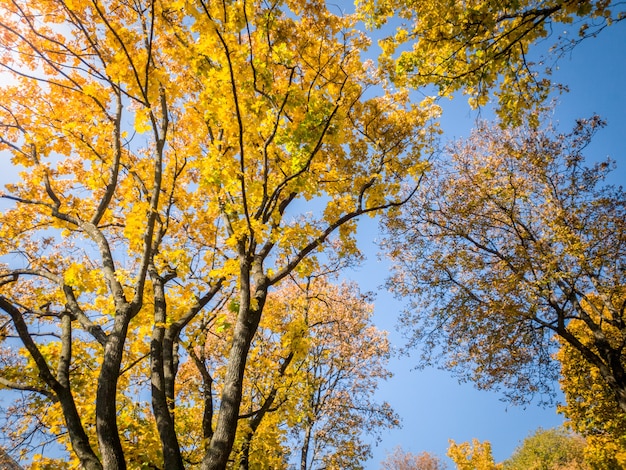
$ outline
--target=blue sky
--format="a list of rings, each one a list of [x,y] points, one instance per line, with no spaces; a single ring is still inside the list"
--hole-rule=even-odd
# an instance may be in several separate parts
[[[380,387],[379,399],[388,401],[402,418],[403,428],[385,433],[381,443],[373,448],[374,456],[366,466],[368,470],[378,469],[380,461],[396,446],[415,453],[426,451],[445,457],[449,438],[458,442],[469,441],[473,438],[490,441],[496,461],[502,461],[511,455],[517,445],[538,427],[547,428],[558,426],[564,421],[554,408],[542,408],[535,404],[522,408],[500,401],[501,394],[475,390],[471,384],[460,384],[447,372],[433,369],[413,370],[415,359],[405,357],[392,361],[391,368],[395,376]],[[568,85],[570,92],[560,96],[552,118],[562,131],[571,130],[576,119],[598,114],[608,122],[608,126],[600,131],[586,153],[589,160],[611,157],[617,162],[617,169],[609,179],[612,184],[625,185],[626,180],[626,21],[602,31],[599,37],[582,43],[560,61],[554,76],[555,81]],[[346,276],[357,280],[363,289],[377,292],[375,319],[379,327],[390,331],[392,340],[398,345],[402,339],[395,330],[395,319],[403,304],[393,298],[380,287],[384,283],[388,270],[387,262],[378,260],[375,242],[377,229],[375,221],[364,221],[360,227],[361,246],[368,258],[361,269]],[[448,114],[444,116],[444,127],[447,138],[457,138],[466,135],[475,117],[460,97],[446,106]]]

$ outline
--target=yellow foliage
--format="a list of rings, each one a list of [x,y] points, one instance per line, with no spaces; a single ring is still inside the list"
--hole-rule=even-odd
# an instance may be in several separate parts
[[[561,347],[556,356],[561,364],[562,375],[560,384],[565,396],[565,403],[559,406],[559,411],[569,420],[567,425],[586,438],[587,444],[585,451],[586,460],[595,468],[603,470],[626,467],[626,414],[618,405],[615,398],[615,392],[610,389],[597,367],[585,360],[579,350],[564,341],[560,341]],[[594,350],[591,333],[582,321],[574,320],[567,328],[584,343]],[[610,341],[617,343],[623,341],[623,332],[605,322],[599,322]],[[592,318],[597,318],[591,307],[587,306]]]
[[[392,85],[360,57],[371,41],[355,28],[358,16],[340,13],[323,2],[298,0],[202,2],[189,0],[137,1],[17,0],[0,2],[0,63],[7,65],[3,71],[0,150],[25,169],[0,197],[10,206],[0,214],[0,257],[0,299],[28,348],[13,348],[0,373],[27,391],[24,409],[41,415],[41,423],[27,415],[9,432],[41,430],[67,450],[82,445],[80,465],[97,469],[101,457],[105,467],[165,466],[161,440],[172,434],[181,454],[172,458],[197,460],[233,441],[238,409],[218,405],[238,401],[245,383],[243,408],[257,409],[261,390],[276,389],[285,403],[282,421],[305,426],[316,414],[305,402],[290,402],[289,389],[308,397],[328,383],[323,376],[304,376],[305,367],[322,362],[327,371],[348,369],[365,395],[375,388],[375,378],[385,378],[386,337],[366,326],[370,311],[362,297],[353,295],[339,305],[336,330],[321,327],[323,307],[307,316],[269,297],[268,302],[281,313],[266,314],[266,300],[272,288],[290,277],[299,282],[321,269],[324,260],[346,265],[360,257],[355,235],[358,216],[376,216],[403,203],[428,167],[423,157],[433,151],[440,111],[433,98],[414,105],[401,81]],[[353,436],[361,417],[339,414],[333,430],[323,429],[316,436],[337,451],[326,460],[336,467],[367,455],[367,447]],[[465,18],[458,4],[429,3],[425,20]],[[277,421],[261,430],[273,448],[282,446],[284,431]],[[198,423],[199,408],[207,402],[208,425],[227,428],[212,434]],[[427,24],[428,34],[451,34],[464,25]],[[280,363],[291,354],[303,369],[281,371]],[[381,426],[394,425],[393,412],[381,406]],[[275,469],[280,451],[269,452],[258,438],[258,455],[272,455]],[[449,54],[448,46],[426,51],[436,61]],[[264,368],[242,371],[248,354]],[[207,435],[230,437],[206,449]],[[343,389],[334,398],[334,406],[351,398]],[[238,307],[222,318],[223,307],[235,299]],[[199,377],[188,370],[201,365],[211,370]],[[408,30],[397,34],[396,43],[413,36]],[[61,394],[65,397],[63,417],[56,407]],[[418,64],[408,56],[403,58],[407,70]],[[101,438],[117,423],[120,432]],[[169,434],[155,424],[158,413]],[[483,90],[470,80],[472,94]],[[473,63],[490,53],[471,55]],[[224,409],[233,416],[217,420]],[[462,72],[464,60],[452,62]],[[207,380],[210,373],[222,381]]]
[[[465,442],[458,444],[451,440],[449,442],[448,456],[453,460],[456,465],[457,470],[500,470],[503,468],[501,464],[496,464],[493,459],[491,445],[488,441],[481,442],[474,438],[471,443]]]
[[[547,98],[554,86],[549,79],[552,70],[540,66],[545,62],[530,63],[526,57],[532,45],[548,36],[554,23],[570,24],[586,17],[602,18],[591,27],[581,20],[580,37],[590,36],[620,16],[620,9],[607,2],[582,1],[573,4],[559,1],[538,2],[533,0],[481,0],[466,2],[452,2],[445,0],[417,2],[410,0],[356,0],[356,6],[361,16],[372,28],[379,28],[395,15],[404,19],[402,26],[379,41],[382,51],[382,65],[396,83],[409,85],[416,88],[434,84],[441,96],[451,96],[459,90],[468,95],[470,104],[475,107],[485,106],[494,91],[499,103],[498,113],[503,120],[520,124],[525,117],[534,126],[538,125],[537,114],[532,111]],[[555,49],[570,47],[568,40],[563,36],[556,39]]]

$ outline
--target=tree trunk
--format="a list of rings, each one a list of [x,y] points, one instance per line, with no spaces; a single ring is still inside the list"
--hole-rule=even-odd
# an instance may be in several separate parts
[[[241,403],[243,378],[249,347],[259,321],[258,312],[246,308],[246,312],[240,312],[234,333],[221,400],[217,422],[208,451],[201,466],[202,470],[225,470],[233,444],[238,422],[239,408]]]
[[[174,416],[172,412],[174,405],[174,399],[173,388],[168,394],[168,384],[165,377],[170,376],[175,372],[168,370],[173,367],[173,360],[165,361],[164,356],[171,357],[171,352],[166,355],[166,349],[172,346],[171,341],[165,344],[166,305],[163,281],[156,273],[151,273],[153,281],[154,305],[154,324],[150,348],[151,370],[151,389],[152,407],[161,443],[165,470],[184,470],[183,462],[179,444],[176,434]]]
[[[16,330],[21,340],[36,364],[41,378],[53,391],[61,406],[73,450],[86,470],[102,470],[102,466],[94,452],[84,429],[69,387],[69,366],[63,366],[64,362],[69,364],[71,356],[71,328],[69,315],[62,317],[62,353],[59,366],[60,381],[53,376],[44,357],[40,352],[29,332],[28,327],[20,310],[5,298],[0,295],[0,308],[8,313],[11,317]]]
[[[308,462],[308,453],[310,446],[312,434],[312,430],[313,426],[309,419],[307,417],[307,424],[305,429],[305,433],[304,440],[302,445],[301,454],[300,470],[307,470]]]
[[[242,392],[243,380],[249,348],[257,329],[265,302],[268,288],[263,278],[255,279],[255,288],[254,299],[256,306],[252,308],[251,295],[250,269],[251,263],[242,256],[240,263],[240,306],[232,340],[216,426],[207,452],[203,460],[201,470],[225,470],[234,441],[238,423]]]
[[[163,362],[162,358],[163,350],[162,346],[163,332],[159,332],[155,331],[151,344],[151,386],[152,406],[161,443],[165,469],[170,470],[183,470],[184,466],[174,425],[174,418],[168,405],[168,399],[165,389],[165,383],[163,369]],[[161,330],[164,328],[155,328],[155,330]]]
[[[254,432],[249,432],[244,436],[239,460],[239,465],[238,470],[249,470],[249,460],[251,441],[254,435]]]
[[[109,336],[105,348],[103,361],[98,381],[96,400],[96,427],[103,466],[105,470],[126,470],[126,464],[117,426],[116,396],[118,379],[120,371],[124,344],[128,327],[128,313],[118,313],[113,331]]]
[[[64,312],[61,321],[62,326],[61,331],[61,336],[62,346],[57,375],[59,388],[55,390],[61,404],[72,448],[81,462],[81,466],[87,470],[101,470],[102,466],[92,448],[75,405],[71,390],[70,379],[70,371],[72,351],[72,335],[71,318],[68,312]]]

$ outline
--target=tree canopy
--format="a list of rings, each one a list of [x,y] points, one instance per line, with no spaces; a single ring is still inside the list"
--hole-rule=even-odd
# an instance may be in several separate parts
[[[503,462],[503,470],[586,470],[592,468],[585,462],[584,451],[586,444],[585,439],[579,435],[573,434],[562,428],[549,429],[545,430],[540,428],[531,435],[525,438],[521,445],[516,449],[511,457]]]
[[[448,452],[448,456],[452,459],[456,466],[457,470],[502,470],[502,464],[496,464],[493,458],[492,453],[491,443],[487,441],[481,442],[474,438],[471,443],[467,442],[460,443],[450,440]]]
[[[586,439],[585,457],[594,469],[609,470],[615,468],[623,468],[626,464],[626,414],[615,401],[614,395],[603,379],[599,369],[585,360],[582,354],[567,343],[560,341],[561,347],[556,355],[561,365],[561,375],[560,384],[566,401],[557,408],[567,419],[567,425]],[[589,330],[579,321],[574,321],[570,327],[579,334],[581,342],[590,347],[595,349]],[[623,333],[609,323],[602,323],[602,330],[614,342],[620,341]],[[592,316],[596,318],[596,312],[589,309]]]
[[[399,295],[414,299],[403,320],[407,331],[414,331],[413,342],[425,342],[423,362],[437,361],[443,351],[445,366],[485,388],[504,387],[508,398],[523,403],[537,395],[549,397],[560,369],[552,355],[556,350],[555,336],[579,352],[587,363],[594,365],[619,406],[626,410],[626,384],[623,363],[625,303],[623,299],[626,228],[626,198],[622,190],[602,183],[612,164],[608,161],[586,167],[582,152],[602,123],[600,119],[580,120],[571,134],[559,134],[547,129],[479,127],[468,140],[459,142],[450,149],[450,161],[441,163],[424,179],[423,188],[400,217],[389,220],[391,234],[385,246],[395,262],[395,274],[389,286]]]
[[[371,26],[380,26],[391,18],[401,20],[394,33],[389,33],[379,42],[382,49],[381,64],[395,82],[417,88],[434,85],[439,95],[449,96],[458,91],[468,94],[471,105],[480,106],[487,104],[495,87],[499,114],[503,121],[519,124],[527,121],[537,125],[537,114],[527,112],[543,102],[553,89],[562,85],[551,82],[550,75],[560,56],[586,38],[594,36],[607,26],[624,19],[625,13],[620,3],[600,0],[587,0],[572,2],[561,0],[480,0],[467,2],[396,0],[356,0],[362,15]]]
[[[438,457],[427,452],[422,452],[418,454],[414,454],[410,452],[406,452],[400,447],[396,447],[381,463],[380,470],[446,470],[446,465]]]
[[[321,372],[355,370],[351,363],[334,362],[312,341],[304,341],[284,307],[270,327],[264,322],[273,294],[290,278],[298,285],[333,265],[359,260],[355,225],[360,216],[393,215],[415,195],[430,163],[440,110],[432,96],[414,103],[408,87],[466,90],[478,103],[493,86],[509,97],[507,77],[517,74],[528,85],[526,49],[543,36],[547,19],[600,18],[599,27],[620,16],[605,2],[558,3],[541,15],[538,4],[522,2],[501,8],[488,1],[466,11],[455,4],[401,2],[393,12],[413,20],[410,27],[385,43],[381,67],[361,58],[371,40],[355,27],[362,18],[377,26],[393,11],[387,2],[357,2],[357,13],[346,14],[320,0],[220,0],[1,0],[0,5],[0,62],[3,100],[0,104],[0,153],[20,175],[0,193],[5,209],[0,216],[0,387],[20,393],[8,419],[18,444],[27,452],[42,433],[72,451],[73,464],[91,470],[151,467],[176,470],[194,464],[205,470],[226,468],[236,460],[242,466],[258,432],[274,450],[283,443],[276,416],[292,416],[279,391],[293,363]],[[315,414],[313,399],[305,416],[323,431],[313,437],[331,447],[326,460],[368,453],[340,418],[328,423]],[[394,425],[393,413],[368,402],[370,415],[344,413],[362,428]],[[351,325],[361,340],[371,339],[381,348],[373,363],[386,356],[385,338],[369,331],[365,322]],[[616,375],[616,366],[604,363],[606,348],[588,349],[607,379]],[[371,367],[359,400],[366,400],[373,379],[385,378],[384,368]],[[460,37],[463,56],[479,58],[479,66],[460,67],[454,47]],[[546,95],[539,84],[532,98],[520,97],[514,109],[526,109]],[[319,383],[306,392],[322,393],[327,376],[301,374],[298,378]],[[412,56],[391,58],[404,40],[419,45]],[[449,74],[420,64],[424,55],[450,65]],[[319,328],[328,345],[342,350],[341,338]],[[452,27],[450,35],[429,23],[437,14]],[[264,372],[249,362],[274,357]],[[480,26],[468,28],[471,11],[480,13]],[[500,28],[511,44],[503,50],[486,45],[502,43]],[[442,33],[444,41],[415,41]],[[302,420],[292,427],[307,434]],[[611,387],[621,394],[621,377]],[[270,459],[277,453],[258,452]],[[48,465],[42,457],[34,465]]]
[[[0,253],[2,260],[0,308],[15,340],[25,349],[4,348],[3,386],[28,392],[36,399],[59,403],[73,451],[84,468],[127,468],[131,420],[145,420],[158,436],[162,450],[152,463],[172,469],[184,467],[182,444],[175,414],[179,345],[218,320],[215,309],[234,295],[236,311],[221,391],[207,408],[202,468],[225,468],[235,439],[248,352],[262,316],[269,289],[290,275],[305,276],[314,271],[320,253],[355,256],[355,218],[404,203],[414,190],[407,177],[418,177],[426,166],[421,159],[431,119],[439,112],[429,101],[413,105],[402,90],[390,92],[358,55],[368,42],[351,27],[355,18],[331,14],[321,2],[252,2],[108,1],[78,2],[45,0],[2,3],[2,55],[0,60],[11,79],[3,87],[0,145],[22,171],[18,183],[7,186],[1,198],[14,204],[0,216]],[[88,422],[76,397],[85,379],[74,372],[78,360],[98,371],[92,385],[96,417]],[[137,375],[148,388],[152,406],[135,411],[120,394]],[[98,443],[88,440],[89,426],[95,426]]]

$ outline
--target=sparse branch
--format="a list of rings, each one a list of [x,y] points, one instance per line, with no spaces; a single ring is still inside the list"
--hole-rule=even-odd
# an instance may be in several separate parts
[[[3,377],[0,377],[0,385],[10,389],[16,390],[27,391],[37,393],[55,402],[59,402],[57,396],[46,388],[36,386],[27,384],[23,382],[17,382],[9,380]]]
[[[93,226],[98,226],[110,204],[117,187],[117,183],[119,174],[122,155],[121,130],[123,105],[119,91],[115,93],[116,101],[116,109],[114,123],[115,128],[114,135],[113,162],[111,166],[109,180],[106,187],[106,190],[90,222]]]
[[[197,355],[193,348],[188,348],[187,350],[202,378],[203,388],[202,392],[203,396],[203,406],[202,429],[202,436],[206,443],[204,447],[208,449],[208,444],[213,435],[213,396],[212,389],[213,379],[205,364],[203,359],[204,355],[200,356]]]
[[[373,212],[382,211],[394,207],[400,207],[408,202],[418,189],[419,185],[416,185],[405,197],[376,206],[368,208],[359,207],[359,208],[346,214],[327,226],[322,232],[304,247],[287,263],[269,279],[269,284],[273,285],[288,276],[303,259],[327,240],[330,235],[343,225],[363,215]]]
[[[152,129],[154,133],[156,142],[153,170],[153,185],[150,198],[150,203],[143,240],[143,251],[136,283],[134,297],[131,303],[131,316],[135,316],[139,311],[143,302],[144,288],[149,267],[153,257],[155,248],[153,244],[159,211],[160,196],[162,188],[163,171],[165,146],[169,124],[167,101],[164,90],[160,89],[160,95],[161,114],[161,125],[157,128],[156,121],[152,112],[150,114],[153,124]]]
[[[74,317],[78,320],[82,327],[94,337],[101,346],[105,346],[107,339],[106,333],[104,331],[101,326],[91,321],[80,306],[77,300],[73,290],[71,287],[63,283],[62,288],[66,298],[66,306]]]
[[[135,97],[129,95],[129,97],[139,101],[143,105],[149,107],[150,101],[148,97],[148,83],[142,82],[140,71],[136,68],[135,59],[129,50],[127,43],[123,40],[111,21],[111,17],[108,13],[104,11],[98,0],[91,0],[91,3],[99,18],[102,23],[111,33],[116,39],[117,45],[120,49],[132,71],[135,83],[138,87],[141,93],[141,98]],[[150,67],[148,63],[146,67]]]

